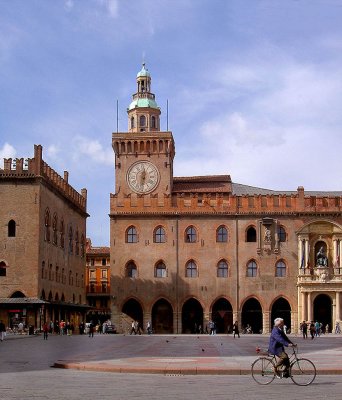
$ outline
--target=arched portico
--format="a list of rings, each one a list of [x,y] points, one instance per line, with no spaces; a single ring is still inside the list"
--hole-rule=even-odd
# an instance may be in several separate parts
[[[183,305],[182,310],[182,333],[198,333],[199,329],[203,329],[203,309],[199,301],[194,298],[190,298],[190,299],[186,301]]]
[[[248,325],[251,327],[253,333],[261,333],[263,328],[262,308],[259,301],[255,298],[248,298],[243,305],[241,315],[241,321],[242,329],[246,329]]]
[[[291,323],[291,307],[289,303],[285,298],[281,297],[274,301],[271,311],[271,316],[270,327],[272,328],[274,324],[274,320],[277,318],[283,318],[288,331],[291,331],[292,328]]]
[[[233,323],[233,312],[232,307],[230,303],[227,299],[223,298],[218,298],[213,305],[212,310],[212,321],[214,321],[216,326],[216,333],[228,333],[231,331]]]
[[[154,333],[165,334],[169,333],[173,333],[173,310],[171,304],[166,300],[162,298],[155,302],[152,308],[152,328]]]

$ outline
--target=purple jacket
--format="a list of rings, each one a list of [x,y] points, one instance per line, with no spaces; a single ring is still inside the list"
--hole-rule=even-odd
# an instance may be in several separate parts
[[[269,350],[268,348],[269,353],[274,354],[278,356],[284,351],[284,346],[287,346],[286,347],[290,344],[292,344],[291,340],[289,339],[282,329],[277,328],[279,327],[274,327],[272,330],[269,343]]]

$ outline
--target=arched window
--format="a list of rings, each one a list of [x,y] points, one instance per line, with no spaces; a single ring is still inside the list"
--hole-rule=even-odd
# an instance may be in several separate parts
[[[186,265],[186,277],[192,278],[196,278],[198,275],[198,273],[197,266],[195,262],[191,260]]]
[[[73,279],[72,272],[70,269],[69,274],[69,285],[73,285]]]
[[[71,225],[69,228],[68,238],[69,240],[69,253],[72,254],[73,252],[73,231]]]
[[[8,223],[8,237],[15,237],[16,235],[16,222],[14,220],[10,220]]]
[[[45,212],[44,224],[45,226],[45,238],[44,236],[45,241],[50,242],[50,228],[51,224],[50,215],[49,209],[48,208]]]
[[[1,261],[0,264],[0,277],[2,276],[6,276],[6,267],[7,267],[4,261]]]
[[[276,267],[275,276],[278,277],[286,277],[286,267],[285,263],[281,260],[276,263]]]
[[[84,236],[82,233],[81,238],[81,257],[84,258],[85,252],[85,245],[84,240]]]
[[[64,221],[65,220],[61,219],[60,226],[60,244],[61,248],[64,248],[65,244],[64,240],[65,232]]]
[[[56,266],[56,282],[60,282],[60,277],[59,268],[60,267]]]
[[[141,115],[139,119],[139,123],[140,127],[145,127],[146,125],[146,117],[143,115]]]
[[[254,227],[252,226],[248,228],[246,234],[246,241],[249,242],[256,242],[256,231]]]
[[[75,239],[75,251],[76,255],[79,255],[79,235],[78,230],[76,230]]]
[[[187,228],[185,234],[185,242],[189,243],[193,243],[197,241],[197,234],[196,229],[192,226],[191,226]]]
[[[135,123],[133,115],[131,118],[131,128],[132,130],[135,126]]]
[[[136,278],[137,276],[137,268],[133,261],[127,264],[126,269],[126,277],[132,278]]]
[[[45,261],[42,261],[41,277],[43,279],[45,279],[46,275],[45,277],[46,274],[45,267]]]
[[[53,278],[53,273],[52,264],[50,264],[49,269],[49,280],[53,280],[54,276]]]
[[[247,277],[256,277],[257,275],[257,265],[255,261],[253,260],[252,260],[248,262],[247,267]]]
[[[217,268],[217,277],[220,278],[227,278],[228,276],[228,265],[226,261],[224,260],[222,260],[218,263]]]
[[[57,214],[55,213],[53,217],[53,221],[52,225],[53,231],[53,244],[56,245],[57,245],[57,222],[58,224]]]
[[[167,270],[165,264],[162,262],[160,262],[156,265],[155,270],[155,277],[159,278],[163,278],[167,277]]]
[[[279,226],[278,229],[278,238],[280,242],[286,242],[286,232],[284,227],[283,226]]]
[[[163,227],[160,226],[156,228],[154,232],[154,242],[157,243],[164,243],[166,242],[165,231]]]
[[[216,232],[216,241],[219,242],[227,242],[228,240],[228,232],[226,227],[224,226],[219,226]]]
[[[157,117],[153,116],[151,118],[151,128],[156,128],[156,118]]]
[[[137,243],[138,241],[138,237],[136,228],[133,226],[131,226],[127,229],[126,234],[126,243]]]

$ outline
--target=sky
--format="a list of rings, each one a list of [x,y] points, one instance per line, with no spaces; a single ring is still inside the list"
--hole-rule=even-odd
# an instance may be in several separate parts
[[[88,191],[88,212],[87,235],[95,246],[109,246],[109,199],[114,190],[114,153],[111,146],[112,133],[117,130],[117,120],[121,133],[128,130],[127,108],[136,89],[136,75],[144,61],[152,77],[152,90],[161,109],[161,130],[167,130],[166,107],[168,101],[168,127],[173,133],[176,145],[174,176],[184,176],[229,174],[233,182],[275,190],[296,190],[298,186],[304,186],[305,190],[342,190],[341,158],[342,152],[342,0],[0,0],[0,160],[9,157],[33,157],[34,143],[43,145],[43,159],[62,176],[64,170],[69,171],[69,183],[78,191],[85,187]]]

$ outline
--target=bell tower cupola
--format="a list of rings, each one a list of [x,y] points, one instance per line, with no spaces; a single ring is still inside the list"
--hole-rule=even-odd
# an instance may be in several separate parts
[[[160,131],[160,116],[161,112],[155,100],[155,96],[151,91],[151,76],[149,72],[145,67],[145,63],[143,63],[142,68],[137,75],[137,92],[132,96],[133,98],[127,110],[128,116],[128,131],[132,133],[145,132],[155,132]]]

